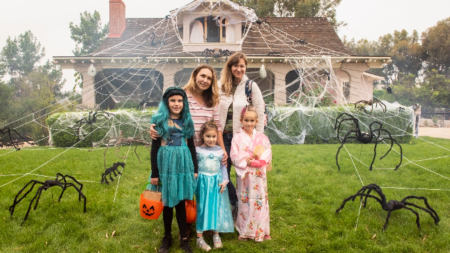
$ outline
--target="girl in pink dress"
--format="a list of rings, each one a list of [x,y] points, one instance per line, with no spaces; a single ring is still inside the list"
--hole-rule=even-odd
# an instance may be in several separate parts
[[[240,119],[243,126],[240,132],[233,137],[230,158],[236,170],[236,179],[238,203],[238,215],[236,223],[236,228],[239,233],[239,239],[244,240],[251,239],[259,242],[270,239],[270,225],[268,195],[267,184],[266,169],[272,158],[271,146],[268,137],[261,133],[256,133],[255,126],[258,121],[258,116],[254,107],[250,105],[243,109]]]

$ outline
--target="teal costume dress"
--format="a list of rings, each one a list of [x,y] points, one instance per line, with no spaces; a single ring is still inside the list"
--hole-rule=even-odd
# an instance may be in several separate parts
[[[200,146],[196,147],[198,166],[198,173],[196,194],[197,206],[197,223],[196,227],[198,232],[213,230],[216,232],[234,232],[234,225],[229,202],[228,191],[226,187],[223,193],[219,193],[221,188],[219,184],[228,179],[226,166],[220,164],[224,154],[222,148],[218,146],[212,147],[206,147]]]
[[[152,169],[151,178],[158,178],[162,184],[160,190],[162,193],[162,201],[164,206],[173,207],[183,200],[192,200],[196,186],[196,180],[194,174],[195,173],[194,164],[197,164],[193,160],[191,153],[195,154],[193,138],[191,138],[187,141],[182,137],[182,133],[183,119],[170,119],[169,122],[170,132],[170,136],[166,143],[159,138],[157,140],[152,142],[152,158],[156,155],[157,159],[155,165],[155,159],[152,159]],[[156,186],[152,184],[151,189],[156,191]],[[187,142],[190,143],[188,148]]]

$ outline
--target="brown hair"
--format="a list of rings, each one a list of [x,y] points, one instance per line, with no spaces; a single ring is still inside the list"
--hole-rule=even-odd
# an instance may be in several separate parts
[[[217,80],[216,72],[215,72],[214,68],[208,65],[204,64],[197,67],[196,67],[192,73],[188,82],[183,88],[183,89],[192,94],[194,93],[194,92],[197,88],[196,82],[196,78],[198,74],[201,70],[206,68],[210,70],[212,74],[211,87],[206,90],[202,92],[202,96],[205,103],[208,108],[211,108],[215,106],[219,103],[219,94]]]
[[[251,105],[246,105],[248,106],[245,106],[242,110],[241,114],[240,119],[243,119],[244,116],[247,111],[252,112],[254,112],[256,116],[256,120],[258,117],[258,113],[257,115],[256,107],[255,107]]]
[[[202,142],[203,143],[204,143],[203,136],[206,132],[210,130],[215,130],[218,134],[218,127],[216,122],[213,121],[215,120],[211,120],[206,122],[202,125],[202,126],[200,130],[200,138]]]
[[[246,68],[248,64],[248,62],[247,58],[245,54],[241,52],[237,52],[235,53],[229,57],[223,68],[220,81],[221,83],[221,91],[227,96],[229,96],[231,92],[232,88],[233,77],[231,69],[232,66],[238,64],[241,59],[244,59]]]

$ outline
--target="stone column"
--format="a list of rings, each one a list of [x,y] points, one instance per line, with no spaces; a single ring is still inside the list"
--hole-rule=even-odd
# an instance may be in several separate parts
[[[292,70],[291,66],[284,63],[268,63],[270,64],[265,64],[266,71],[267,70],[271,70],[274,74],[275,81],[274,94],[274,103],[278,104],[279,105],[283,105],[287,103],[286,98],[286,76],[288,72]]]
[[[95,77],[88,75],[88,70],[91,64],[92,63],[86,63],[82,64],[75,64],[74,69],[74,70],[82,74],[83,79],[82,98],[82,106],[90,109],[95,107],[96,106],[95,99]],[[95,69],[96,67],[96,72],[98,73],[104,69],[101,65],[94,64]]]
[[[164,80],[163,90],[165,91],[166,89],[170,87],[175,86],[175,73],[183,69],[183,64],[181,63],[172,63],[168,64],[165,64],[163,68],[159,69],[154,69],[158,71],[159,71],[163,74]]]
[[[348,102],[353,103],[362,100],[368,100],[372,99],[373,95],[373,83],[364,83],[363,73],[371,68],[365,63],[342,63],[341,67],[340,69],[345,72],[349,74],[350,90],[350,94]]]

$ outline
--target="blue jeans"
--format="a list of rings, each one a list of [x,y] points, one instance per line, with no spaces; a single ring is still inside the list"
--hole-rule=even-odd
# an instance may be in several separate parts
[[[230,155],[231,145],[233,134],[234,133],[223,133],[223,138],[225,149],[228,155],[227,164],[227,171],[229,179],[229,183],[227,184],[227,188],[228,190],[230,203],[233,207],[237,205],[237,198],[236,189],[232,181],[230,176],[231,164],[231,160]]]

